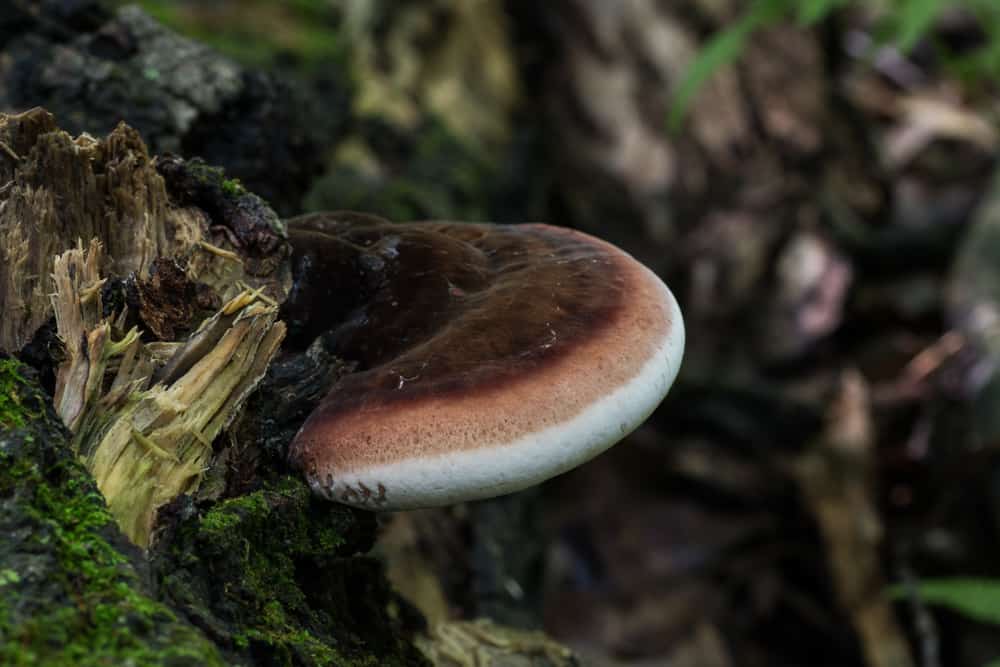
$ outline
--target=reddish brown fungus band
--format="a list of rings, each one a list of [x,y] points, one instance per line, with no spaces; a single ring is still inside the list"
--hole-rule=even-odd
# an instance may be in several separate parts
[[[341,502],[380,509],[423,507],[497,495],[529,486],[581,463],[607,448],[641,423],[661,400],[675,377],[683,349],[683,324],[673,295],[653,273],[614,246],[573,230],[535,224],[393,223],[359,214],[314,214],[291,221],[295,283],[284,310],[292,344],[302,348],[320,334],[331,351],[357,364],[357,370],[338,381],[301,429],[290,449],[291,460],[303,469],[315,491]]]

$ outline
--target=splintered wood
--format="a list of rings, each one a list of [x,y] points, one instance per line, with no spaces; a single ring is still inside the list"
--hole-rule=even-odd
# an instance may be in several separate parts
[[[251,289],[237,294],[183,342],[145,344],[136,329],[121,331],[122,313],[115,319],[102,317],[101,246],[95,239],[86,251],[80,246],[55,258],[53,276],[56,292],[52,298],[59,336],[68,352],[57,373],[56,408],[65,424],[74,432],[74,447],[96,480],[123,532],[140,547],[149,546],[158,508],[197,487],[212,458],[212,441],[232,420],[264,374],[285,335],[285,324],[276,320],[277,304]]]
[[[52,115],[38,107],[20,114],[0,114],[0,328],[0,352],[17,353],[33,343],[37,332],[55,315],[57,335],[65,347],[58,360],[55,408],[73,435],[77,452],[93,474],[122,530],[141,547],[150,544],[157,509],[180,494],[194,492],[212,457],[212,441],[237,414],[244,400],[262,377],[286,330],[276,319],[278,305],[290,288],[290,272],[283,243],[283,229],[269,230],[271,244],[259,247],[227,242],[229,221],[194,203],[175,200],[159,167],[136,131],[123,123],[101,140],[83,133],[75,138],[60,129]],[[111,279],[136,287],[115,308],[106,310],[102,294]],[[278,217],[261,201],[255,210],[267,226]],[[172,160],[175,171],[186,164],[179,157]],[[209,202],[204,205],[214,211],[218,202]]]
[[[98,390],[103,377],[107,356],[106,351],[111,348],[110,325],[102,320],[100,291],[105,281],[100,278],[98,265],[101,257],[101,247],[95,238],[85,254],[82,246],[56,257],[52,276],[57,291],[52,300],[58,330],[65,349],[66,359],[58,368],[56,394],[54,400],[56,410],[70,431],[76,431],[86,405]],[[134,331],[128,334],[134,337]]]
[[[107,276],[123,277],[132,274],[143,277],[160,257],[182,259],[199,282],[210,286],[224,300],[240,292],[239,281],[268,290],[269,296],[282,301],[291,281],[280,251],[269,254],[276,267],[273,271],[247,270],[248,258],[260,265],[262,257],[245,257],[245,249],[230,245],[222,232],[216,240],[210,228],[225,229],[224,220],[213,220],[205,210],[173,201],[158,168],[158,159],[151,156],[137,131],[122,123],[102,140],[83,134],[74,138],[59,128],[52,114],[39,107],[16,115],[0,114],[0,145],[10,150],[0,149],[0,313],[0,351],[17,354],[52,315],[49,296],[54,290],[51,259],[85,239],[98,238],[105,250],[97,268]]]
[[[33,333],[50,317],[49,295],[54,289],[51,276],[52,258],[82,239],[99,238],[108,251],[101,261],[112,263],[99,269],[118,275],[145,271],[158,255],[183,251],[183,243],[174,239],[172,230],[199,226],[201,222],[192,212],[172,209],[162,179],[137,132],[122,124],[102,142],[86,134],[73,138],[59,129],[53,116],[40,108],[16,115],[0,115],[0,139],[8,143],[20,159],[0,158],[6,168],[0,169],[0,185],[9,185],[0,198],[0,310],[5,314],[0,323],[0,348],[14,353],[30,340]]]

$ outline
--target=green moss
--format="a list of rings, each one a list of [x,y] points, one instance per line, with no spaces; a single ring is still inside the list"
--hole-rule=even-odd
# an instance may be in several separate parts
[[[198,618],[198,624],[216,629],[218,641],[235,652],[272,665],[328,665],[337,666],[422,664],[411,645],[399,639],[400,631],[386,612],[391,596],[378,562],[352,554],[369,548],[373,526],[369,515],[316,500],[301,479],[283,476],[255,492],[219,503],[199,517],[193,516],[178,526],[168,551],[156,555],[154,562],[163,590],[168,592],[177,607]]]
[[[238,179],[226,177],[225,171],[220,167],[210,165],[200,158],[185,160],[176,158],[167,165],[161,164],[161,173],[167,172],[167,187],[175,203],[179,205],[193,205],[202,208],[212,219],[214,224],[227,226],[231,229],[244,229],[250,224],[256,225],[265,224],[281,238],[287,236],[284,226],[277,214],[261,197],[248,191]]]
[[[248,646],[253,642],[261,643],[274,647],[280,646],[286,650],[289,655],[294,653],[307,655],[312,663],[319,664],[343,664],[344,658],[339,653],[306,630],[296,629],[293,621],[287,617],[284,606],[276,600],[266,604],[260,617],[264,630],[255,628],[246,630],[238,635],[237,643]]]
[[[216,648],[193,627],[180,621],[168,608],[145,593],[120,536],[92,479],[69,452],[66,436],[38,388],[21,367],[4,362],[0,375],[5,382],[17,377],[13,401],[33,416],[12,429],[7,421],[0,433],[0,532],[6,536],[0,547],[2,592],[0,607],[0,665],[22,665],[224,665]]]
[[[224,179],[222,183],[222,190],[228,195],[233,196],[237,196],[245,193],[246,191],[238,179]]]
[[[197,158],[187,161],[186,165],[190,175],[199,185],[205,188],[219,188],[227,195],[234,197],[247,193],[238,180],[226,178],[224,168],[210,165]]]
[[[20,364],[12,359],[1,359],[0,364],[0,428],[10,428],[23,427],[28,419],[37,416],[37,411],[30,410],[22,404],[20,396],[27,386],[27,382],[18,369]]]
[[[297,477],[278,477],[254,493],[223,501],[199,515],[191,501],[175,503],[152,559],[152,574],[164,599],[152,598],[134,566],[143,557],[128,548],[90,477],[69,451],[66,434],[28,369],[11,364],[4,379],[18,378],[12,400],[20,412],[36,415],[21,427],[0,429],[0,581],[0,663],[6,667],[65,666],[99,667],[140,666],[265,665],[356,667],[426,665],[388,608],[394,599],[379,562],[356,554],[370,549],[375,527],[372,515],[318,500]]]

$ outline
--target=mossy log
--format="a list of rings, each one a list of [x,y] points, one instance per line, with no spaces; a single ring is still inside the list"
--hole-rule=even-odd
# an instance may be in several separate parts
[[[285,469],[281,447],[341,367],[328,358],[288,360],[265,374],[284,332],[275,312],[288,287],[287,244],[282,223],[267,204],[214,167],[173,157],[152,158],[136,131],[121,124],[104,139],[65,134],[46,111],[37,109],[16,116],[0,115],[0,213],[2,346],[6,353],[30,358],[41,373],[7,357],[0,369],[0,522],[5,534],[0,551],[0,663],[16,665],[419,665],[424,661],[398,619],[420,617],[400,613],[378,562],[359,555],[371,548],[375,526],[371,515],[313,499],[304,483]],[[262,381],[253,413],[233,424],[244,401]],[[291,376],[281,371],[298,363],[312,371]]]
[[[375,533],[371,515],[315,500],[297,477],[282,477],[255,492],[203,510],[186,497],[171,508],[169,533],[160,540],[151,563],[121,534],[91,476],[71,452],[69,434],[61,424],[32,369],[10,359],[0,361],[0,557],[0,663],[7,665],[170,665],[174,667],[226,665],[420,665],[423,659],[404,637],[399,621],[389,616],[395,602],[377,561],[353,555],[369,548]]]
[[[193,625],[155,599],[137,551],[121,535],[90,475],[71,453],[68,434],[51,407],[51,402],[38,385],[35,371],[10,359],[0,361],[0,535],[0,663],[7,665],[111,665],[116,664],[193,666],[226,664],[220,651]]]

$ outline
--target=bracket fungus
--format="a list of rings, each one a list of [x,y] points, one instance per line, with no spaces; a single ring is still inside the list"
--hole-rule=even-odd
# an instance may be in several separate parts
[[[431,222],[395,224],[368,215],[320,212],[290,220],[294,283],[282,315],[290,325],[289,341],[302,347],[321,334],[328,348],[356,365],[356,371],[340,378],[302,426],[289,448],[291,462],[303,470],[315,493],[346,504],[377,510],[416,509],[496,496],[526,488],[575,467],[609,448],[642,423],[662,400],[678,372],[684,345],[683,323],[675,298],[655,274],[615,246],[577,231],[540,224],[505,225]]]

